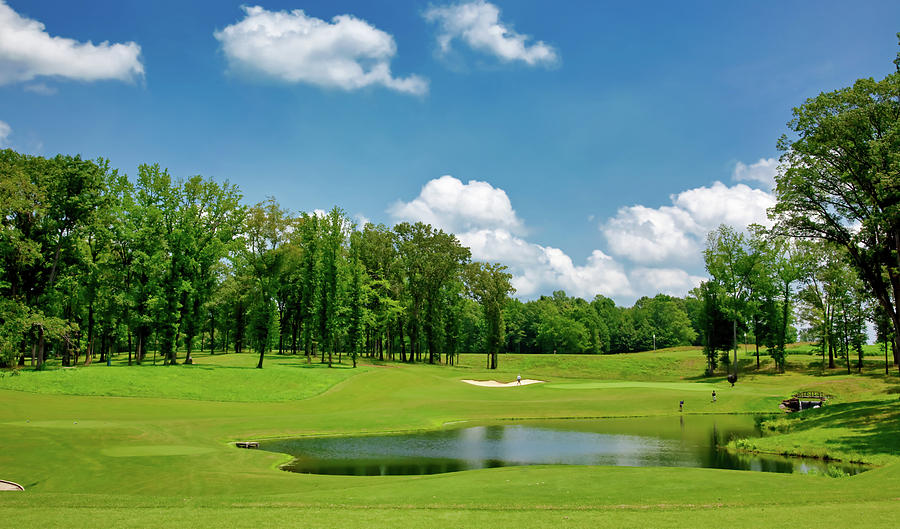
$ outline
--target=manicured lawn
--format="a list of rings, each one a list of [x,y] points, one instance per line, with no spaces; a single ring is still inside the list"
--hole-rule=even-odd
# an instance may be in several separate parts
[[[255,370],[256,355],[197,355],[197,366],[105,366],[8,374],[0,379],[0,477],[25,485],[26,492],[0,493],[0,520],[12,521],[10,527],[496,527],[512,525],[524,527],[789,527],[836,526],[894,527],[900,496],[900,426],[897,376],[885,379],[874,357],[861,375],[822,371],[812,356],[790,355],[795,371],[776,375],[767,362],[759,373],[744,371],[734,389],[721,376],[702,378],[704,360],[700,352],[691,348],[615,356],[502,355],[497,372],[484,369],[484,355],[464,355],[457,367],[393,364],[337,367],[307,366],[303,357],[269,355],[263,370]],[[794,390],[820,389],[836,396],[824,409],[772,423],[773,436],[754,440],[753,448],[765,451],[857,456],[884,466],[854,477],[836,478],[703,469],[566,466],[507,467],[438,475],[370,477],[297,475],[276,469],[287,456],[232,447],[231,441],[266,437],[399,431],[436,428],[454,421],[552,417],[595,417],[678,414],[677,401],[686,400],[685,413],[778,413],[777,404]],[[517,374],[547,383],[513,388],[484,388],[461,383],[462,378],[513,380]],[[742,354],[742,367],[755,365],[755,358]],[[712,404],[706,393],[715,388],[720,398]]]

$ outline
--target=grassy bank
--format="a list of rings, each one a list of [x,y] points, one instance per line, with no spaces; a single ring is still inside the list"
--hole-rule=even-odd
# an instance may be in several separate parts
[[[303,357],[270,355],[263,370],[255,370],[255,355],[198,355],[194,366],[94,366],[5,375],[0,380],[0,477],[25,485],[25,493],[0,493],[0,520],[16,520],[15,527],[269,527],[490,527],[514,523],[521,526],[621,527],[774,526],[780,520],[798,528],[823,516],[841,526],[887,527],[900,495],[896,401],[897,377],[885,379],[874,359],[861,376],[820,370],[811,356],[791,355],[795,371],[779,376],[766,363],[759,372],[746,371],[733,389],[722,376],[702,378],[703,358],[698,350],[684,349],[615,356],[503,355],[499,371],[485,370],[483,355],[463,355],[457,367],[386,364],[356,368],[307,366]],[[859,454],[884,466],[849,479],[686,468],[570,467],[544,466],[488,469],[440,475],[371,477],[294,475],[276,470],[286,456],[232,447],[230,441],[268,437],[432,429],[453,421],[551,417],[597,417],[678,414],[678,400],[686,400],[686,413],[777,412],[778,403],[794,391],[823,388],[836,397],[827,407],[787,423],[773,425],[773,436],[757,440],[760,449],[778,451],[789,445],[804,453]],[[513,380],[517,374],[548,383],[509,389],[475,387],[460,382],[462,378]],[[755,366],[755,359],[742,354],[741,367]],[[716,389],[720,401],[712,404],[706,392]],[[784,491],[816,491],[812,494],[785,495]]]

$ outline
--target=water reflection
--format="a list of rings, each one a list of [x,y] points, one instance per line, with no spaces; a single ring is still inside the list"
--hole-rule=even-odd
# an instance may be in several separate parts
[[[401,475],[432,474],[493,467],[523,465],[547,465],[681,466],[789,473],[827,472],[829,464],[821,461],[730,453],[719,448],[733,438],[759,436],[752,416],[679,416],[671,417],[588,420],[558,420],[521,423],[484,425],[403,435],[288,439],[260,443],[262,449],[291,454],[296,458],[284,469],[302,473],[356,475]],[[838,465],[845,473],[854,474],[865,469],[856,466]]]

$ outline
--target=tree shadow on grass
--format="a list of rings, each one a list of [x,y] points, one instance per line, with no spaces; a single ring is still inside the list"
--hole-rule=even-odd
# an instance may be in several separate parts
[[[896,401],[871,400],[827,405],[823,408],[805,411],[798,415],[793,423],[793,431],[798,432],[814,429],[850,430],[850,435],[830,436],[824,443],[829,447],[843,451],[865,455],[880,454],[900,454],[900,406]]]
[[[281,367],[300,369],[330,369],[335,370],[354,369],[351,364],[340,364],[334,361],[332,367],[325,363],[314,362],[310,364],[302,363],[286,362],[270,361],[269,364]]]
[[[701,381],[711,383],[718,383],[726,380],[728,375],[732,370],[731,366],[725,367],[720,364],[716,371],[713,375],[709,375],[704,372],[697,375],[683,377],[682,380],[689,381]],[[738,384],[742,376],[755,375],[777,374],[764,371],[757,371],[755,357],[751,358],[738,358]]]

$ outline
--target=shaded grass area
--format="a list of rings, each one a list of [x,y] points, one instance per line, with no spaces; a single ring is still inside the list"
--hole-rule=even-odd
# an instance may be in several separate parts
[[[788,455],[808,455],[817,457],[873,464],[887,464],[900,455],[900,403],[895,399],[881,399],[839,403],[765,421],[762,425],[764,430],[778,435],[741,441],[741,447],[746,449]]]
[[[267,402],[303,399],[319,394],[339,382],[369,369],[363,366],[354,371],[348,366],[336,364],[331,368],[317,362],[306,365],[305,359],[295,356],[269,355],[264,363],[264,370],[254,369],[259,357],[253,354],[235,354],[221,355],[195,354],[193,365],[161,366],[150,363],[128,366],[124,359],[117,359],[111,367],[104,364],[64,368],[53,365],[44,371],[20,370],[15,377],[8,373],[0,379],[0,389],[35,392],[47,394],[144,397],[247,402]]]
[[[78,376],[58,382],[68,372],[23,372],[0,380],[0,478],[22,483],[27,491],[0,495],[0,520],[15,520],[15,527],[441,527],[519,525],[525,527],[691,527],[721,525],[741,527],[821,525],[823,515],[838,527],[887,526],[900,503],[900,463],[895,463],[899,421],[893,407],[898,379],[866,375],[746,372],[734,389],[719,377],[697,377],[705,365],[700,351],[684,349],[608,357],[502,355],[499,371],[484,369],[484,355],[463,355],[460,367],[371,363],[356,369],[307,366],[303,357],[270,355],[263,370],[254,370],[256,355],[197,356],[197,366],[77,368]],[[818,449],[858,454],[887,465],[848,479],[704,469],[556,466],[510,467],[428,476],[322,476],[290,474],[276,469],[288,456],[232,447],[231,441],[269,437],[374,433],[437,428],[447,423],[522,418],[645,416],[678,415],[677,401],[686,399],[685,414],[777,412],[777,403],[794,391],[820,388],[837,398],[823,410],[794,417],[763,440],[811,453]],[[482,388],[460,382],[463,378],[514,379],[516,374],[546,380],[546,384],[509,388]],[[128,398],[101,396],[113,384]],[[705,393],[715,387],[720,400],[713,404]],[[307,398],[295,397],[313,386]],[[152,390],[151,397],[134,394]]]

